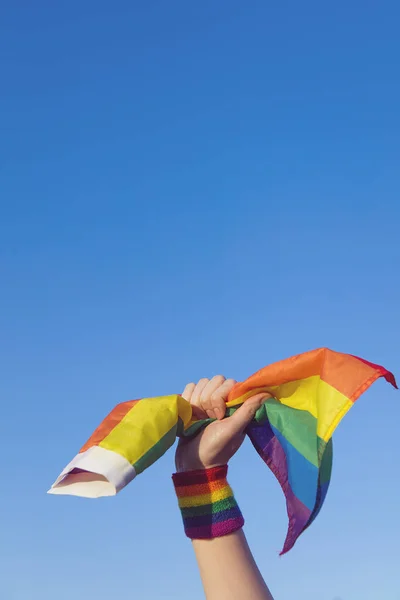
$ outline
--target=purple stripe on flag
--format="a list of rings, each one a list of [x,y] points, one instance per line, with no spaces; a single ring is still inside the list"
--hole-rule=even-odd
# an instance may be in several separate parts
[[[286,457],[282,447],[277,438],[274,434],[268,421],[263,422],[265,423],[260,424],[252,422],[247,429],[247,433],[253,445],[261,457],[275,475],[281,486],[286,499],[288,518],[289,516],[289,526],[284,546],[281,554],[288,552],[293,546],[297,539],[304,529],[310,518],[311,512],[294,494],[290,486],[288,478],[288,471]]]

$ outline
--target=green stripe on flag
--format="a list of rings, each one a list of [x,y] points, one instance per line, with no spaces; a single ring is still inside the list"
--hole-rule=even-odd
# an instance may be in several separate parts
[[[162,456],[174,443],[176,439],[177,434],[177,430],[183,428],[183,423],[177,423],[155,444],[136,462],[133,466],[137,474],[141,473]]]

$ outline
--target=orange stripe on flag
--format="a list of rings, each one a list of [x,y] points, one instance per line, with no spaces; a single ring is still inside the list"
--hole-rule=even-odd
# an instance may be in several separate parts
[[[262,369],[242,383],[236,384],[229,395],[228,401],[232,401],[257,388],[267,388],[279,386],[283,384],[319,375],[321,379],[337,390],[342,394],[353,401],[380,376],[385,375],[386,370],[379,366],[369,363],[351,355],[335,352],[325,348],[321,348],[272,364]]]
[[[133,400],[121,403],[116,406],[103,421],[84,445],[81,449],[79,453],[84,452],[93,446],[98,446],[103,439],[107,437],[111,432],[121,421],[126,415],[140,400]]]

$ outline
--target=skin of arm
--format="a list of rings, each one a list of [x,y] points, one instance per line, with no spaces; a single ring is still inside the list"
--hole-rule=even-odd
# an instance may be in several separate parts
[[[194,415],[198,418],[210,417],[218,420],[209,425],[205,430],[193,439],[180,442],[176,454],[176,468],[178,472],[183,472],[214,467],[227,464],[242,444],[245,436],[244,432],[259,407],[270,395],[259,394],[247,400],[231,417],[224,419],[226,397],[236,381],[217,376],[210,380],[203,379],[197,384],[188,384],[182,394],[192,405]],[[205,594],[206,600],[274,600],[255,562],[242,529],[228,535],[211,539],[197,539],[192,542]]]

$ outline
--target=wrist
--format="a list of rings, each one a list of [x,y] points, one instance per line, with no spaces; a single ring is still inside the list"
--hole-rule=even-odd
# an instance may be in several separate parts
[[[206,465],[199,460],[194,459],[189,461],[176,461],[175,465],[176,469],[176,474],[180,474],[191,473],[199,471],[208,471],[208,470],[220,467],[225,465],[216,464]]]
[[[227,481],[227,471],[228,467],[225,465],[212,468],[180,472],[172,476],[181,511],[186,535],[191,539],[209,539],[226,535],[242,528],[244,523],[243,517],[235,499],[232,490]]]

